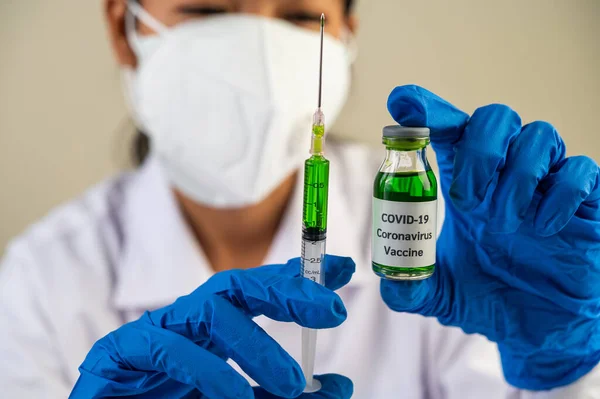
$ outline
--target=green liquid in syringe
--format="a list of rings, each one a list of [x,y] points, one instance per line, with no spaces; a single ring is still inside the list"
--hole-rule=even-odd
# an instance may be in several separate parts
[[[303,228],[304,238],[316,240],[324,238],[327,228],[327,213],[328,195],[329,173],[329,160],[325,159],[322,155],[312,155],[305,163],[303,217]]]

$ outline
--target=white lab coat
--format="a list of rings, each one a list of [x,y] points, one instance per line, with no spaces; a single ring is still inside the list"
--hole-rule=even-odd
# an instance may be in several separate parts
[[[136,319],[144,310],[165,306],[205,282],[212,274],[205,258],[188,231],[157,161],[151,159],[138,170],[105,182],[74,201],[56,210],[11,243],[0,268],[0,396],[4,398],[66,398],[78,376],[78,367],[95,341],[124,323]],[[328,252],[353,257],[357,264],[357,271],[352,281],[339,292],[348,310],[348,319],[341,327],[319,332],[316,373],[340,373],[351,378],[355,385],[355,399],[515,399],[600,398],[600,385],[595,372],[566,388],[536,394],[510,389],[503,380],[496,346],[480,336],[463,334],[459,329],[443,327],[434,319],[414,315],[395,313],[387,309],[379,295],[379,280],[370,270],[370,212],[372,180],[383,155],[355,145],[331,144],[328,148],[331,170]],[[300,181],[265,263],[280,263],[299,255],[301,232],[301,205],[302,185]],[[279,323],[260,317],[256,321],[296,358],[300,357],[301,328],[291,323]]]

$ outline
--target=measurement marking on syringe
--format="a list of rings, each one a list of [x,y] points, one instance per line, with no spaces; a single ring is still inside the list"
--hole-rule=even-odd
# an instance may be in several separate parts
[[[321,284],[323,284],[322,276],[323,258],[325,255],[325,241],[310,241],[304,240],[302,247],[302,270],[301,272],[303,276]]]

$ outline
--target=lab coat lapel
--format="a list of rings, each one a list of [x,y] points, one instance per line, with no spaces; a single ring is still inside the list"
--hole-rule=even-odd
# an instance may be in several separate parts
[[[191,292],[209,278],[213,272],[183,219],[172,192],[157,159],[151,157],[144,164],[139,171],[132,176],[133,180],[126,195],[123,219],[124,223],[124,248],[121,259],[116,271],[117,282],[115,287],[114,304],[121,309],[151,309],[171,303],[177,298]]]

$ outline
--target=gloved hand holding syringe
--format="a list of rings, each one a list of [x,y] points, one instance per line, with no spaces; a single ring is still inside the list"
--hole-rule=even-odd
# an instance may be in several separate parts
[[[329,162],[324,156],[324,144],[325,136],[324,115],[321,109],[322,86],[323,48],[325,17],[322,13],[321,18],[321,35],[318,106],[313,118],[312,137],[310,156],[305,162],[303,213],[302,246],[301,259],[301,272],[303,276],[320,284],[325,285],[323,272],[326,249],[327,216],[329,175]],[[306,381],[306,387],[305,392],[315,392],[321,388],[321,383],[313,378],[316,347],[317,330],[304,328],[302,334],[302,367]]]

